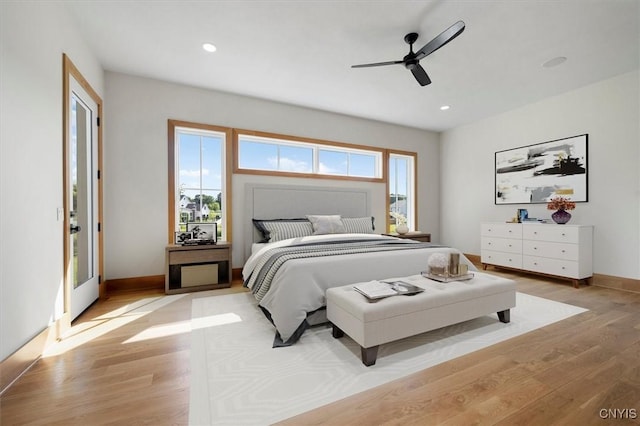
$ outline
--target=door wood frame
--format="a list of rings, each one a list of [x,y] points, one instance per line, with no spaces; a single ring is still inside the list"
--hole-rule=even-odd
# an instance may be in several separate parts
[[[103,278],[103,242],[104,242],[102,225],[103,219],[103,187],[102,182],[104,177],[102,167],[103,101],[67,55],[63,53],[63,176],[63,209],[64,213],[63,234],[64,306],[64,316],[68,319],[64,322],[70,324],[71,298],[71,284],[70,280],[71,266],[71,260],[68,233],[70,227],[68,181],[68,158],[70,142],[70,136],[68,130],[68,122],[70,115],[69,91],[71,78],[75,79],[97,105],[97,117],[99,121],[97,128],[97,171],[98,175],[97,186],[98,222],[100,226],[98,233],[98,263],[99,285],[99,299],[106,299],[106,287]]]

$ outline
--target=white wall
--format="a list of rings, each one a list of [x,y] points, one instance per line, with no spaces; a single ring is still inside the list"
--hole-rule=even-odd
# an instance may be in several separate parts
[[[62,205],[62,54],[66,52],[90,83],[100,95],[103,91],[103,71],[84,43],[64,6],[54,2],[0,2],[0,9],[0,209],[0,359],[4,359],[43,330],[63,313],[63,223],[56,210]]]
[[[106,76],[104,167],[104,189],[105,271],[106,279],[111,279],[162,274],[164,269],[164,248],[167,242],[167,119],[173,119],[247,129],[418,152],[420,215],[418,219],[421,229],[434,232],[434,240],[438,239],[439,155],[438,134],[430,132],[215,91],[201,89],[149,79],[108,72]],[[233,179],[233,267],[241,267],[244,261],[242,218],[245,184],[267,182],[300,185],[316,184],[323,187],[353,185],[341,181],[235,175]],[[384,223],[384,201],[380,201],[380,206],[372,206],[379,231]],[[384,200],[384,187],[372,184],[374,200]]]
[[[465,126],[444,132],[441,136],[441,186],[441,229],[443,241],[468,253],[480,255],[480,223],[484,221],[504,221],[514,216],[517,208],[528,208],[531,217],[549,218],[551,213],[544,204],[496,206],[494,202],[494,155],[496,151],[587,133],[589,134],[588,151],[588,180],[589,202],[578,204],[572,215],[571,224],[594,224],[594,273],[640,279],[640,107],[640,74],[635,71]]]

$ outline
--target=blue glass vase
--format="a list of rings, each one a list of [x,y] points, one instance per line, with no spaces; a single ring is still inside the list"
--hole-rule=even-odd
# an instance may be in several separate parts
[[[571,218],[571,214],[563,209],[559,209],[551,215],[552,219],[558,224],[566,224]]]

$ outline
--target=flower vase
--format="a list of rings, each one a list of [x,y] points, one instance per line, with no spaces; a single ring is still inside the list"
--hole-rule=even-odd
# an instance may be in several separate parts
[[[398,234],[403,235],[410,231],[409,230],[408,226],[405,224],[401,224],[397,225],[395,230]]]
[[[571,214],[563,209],[559,209],[551,215],[552,219],[558,224],[566,224],[571,218]]]

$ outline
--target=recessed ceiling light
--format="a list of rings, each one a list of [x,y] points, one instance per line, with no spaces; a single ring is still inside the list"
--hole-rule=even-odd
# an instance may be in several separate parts
[[[204,43],[202,46],[203,49],[208,52],[214,52],[217,50],[215,45],[214,45],[210,43]]]
[[[445,111],[450,109],[450,106],[448,105],[444,105],[440,107],[440,110]]]
[[[551,59],[542,64],[543,67],[548,68],[554,67],[559,65],[563,63],[567,60],[567,58],[562,56],[560,56]]]

